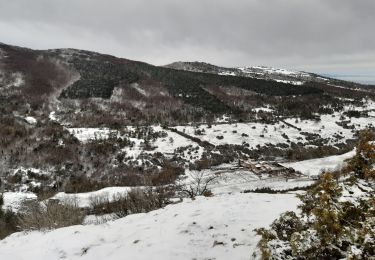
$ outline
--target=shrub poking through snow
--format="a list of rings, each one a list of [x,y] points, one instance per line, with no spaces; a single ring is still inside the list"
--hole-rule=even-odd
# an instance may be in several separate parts
[[[90,205],[93,214],[99,215],[111,213],[115,214],[118,218],[124,217],[130,214],[143,213],[158,209],[164,206],[169,203],[169,198],[171,197],[171,193],[166,188],[159,187],[155,189],[150,188],[148,189],[133,189],[126,194],[117,194],[111,199],[107,196],[95,197],[91,198]]]
[[[342,170],[341,174],[349,173],[349,178],[335,179],[332,173],[324,173],[316,186],[307,191],[305,195],[298,195],[302,203],[299,208],[302,212],[298,215],[293,212],[287,212],[281,215],[279,219],[275,220],[268,230],[263,228],[255,230],[262,237],[258,245],[263,259],[371,259],[375,257],[375,182],[372,174],[367,174],[373,172],[375,148],[373,144],[374,136],[368,132],[363,132],[357,149],[357,153],[349,162],[347,168]]]
[[[8,235],[16,231],[17,230],[17,226],[15,214],[10,210],[3,210],[3,206],[4,202],[2,194],[0,194],[0,239],[2,239]]]
[[[375,133],[370,131],[362,131],[358,145],[357,144],[356,154],[351,160],[350,158],[348,170],[354,172],[358,177],[363,178],[370,178],[375,179],[375,166],[374,168],[375,162]]]
[[[190,181],[186,183],[181,185],[177,185],[177,190],[182,193],[193,199],[197,196],[212,196],[212,192],[210,191],[209,187],[217,178],[217,176],[206,176],[204,175],[204,171],[198,171],[191,173],[191,179]]]
[[[82,224],[85,216],[84,212],[73,202],[67,202],[61,203],[55,200],[50,200],[43,202],[39,202],[35,200],[25,201],[22,206],[20,213],[19,220],[19,224],[21,229],[26,231],[31,230],[46,230],[69,226]]]

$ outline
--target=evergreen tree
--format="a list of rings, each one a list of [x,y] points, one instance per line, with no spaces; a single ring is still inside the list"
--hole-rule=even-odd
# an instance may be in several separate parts
[[[363,130],[360,134],[359,142],[358,143],[355,156],[349,160],[348,165],[348,172],[354,172],[357,177],[362,178],[370,178],[375,179],[375,170],[373,166],[375,163],[375,136],[374,132],[367,130]]]
[[[341,189],[336,183],[331,173],[325,173],[322,177],[322,182],[316,187],[319,191],[315,193],[316,204],[312,211],[314,217],[313,228],[315,229],[320,240],[321,248],[327,247],[339,238],[343,231],[343,228],[340,222],[339,216],[341,212],[337,204],[339,199],[341,195]]]

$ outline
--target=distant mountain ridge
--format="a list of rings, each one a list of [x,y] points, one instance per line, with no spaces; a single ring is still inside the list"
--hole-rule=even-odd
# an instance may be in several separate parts
[[[183,70],[195,72],[210,73],[220,75],[247,77],[259,79],[270,80],[283,83],[287,83],[295,85],[301,85],[306,82],[328,83],[337,84],[341,84],[345,83],[345,80],[333,79],[335,78],[302,71],[289,70],[264,66],[238,67],[230,68],[213,65],[208,63],[195,61],[196,62],[186,62],[180,61],[165,65],[165,67],[174,69],[179,70]]]
[[[202,62],[178,62],[165,66],[155,66],[146,63],[83,50],[69,49],[35,50],[2,44],[0,44],[0,106],[4,114],[11,114],[15,111],[20,114],[34,112],[49,114],[54,111],[58,117],[67,124],[82,125],[99,125],[138,124],[160,123],[175,124],[179,123],[203,122],[209,119],[229,116],[236,120],[256,120],[255,108],[271,106],[275,108],[275,115],[266,119],[271,120],[277,116],[298,116],[311,118],[332,106],[343,102],[336,98],[348,98],[360,100],[373,93],[363,85],[329,78],[310,73],[271,68],[262,66],[235,68],[225,68]]]

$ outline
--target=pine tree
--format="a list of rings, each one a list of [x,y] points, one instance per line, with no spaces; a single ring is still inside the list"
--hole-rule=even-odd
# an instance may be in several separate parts
[[[337,205],[339,199],[341,195],[341,189],[336,183],[331,173],[326,173],[322,175],[322,180],[318,188],[319,190],[316,194],[316,205],[311,211],[314,216],[314,220],[313,227],[317,232],[318,236],[320,239],[322,247],[326,247],[334,241],[337,240],[343,231],[343,227],[341,225],[339,216],[341,211]]]
[[[351,172],[352,170],[357,177],[362,178],[370,178],[375,179],[375,170],[373,166],[375,163],[375,133],[369,130],[365,130],[360,133],[359,142],[356,149],[356,153],[354,157],[348,161],[348,171]]]

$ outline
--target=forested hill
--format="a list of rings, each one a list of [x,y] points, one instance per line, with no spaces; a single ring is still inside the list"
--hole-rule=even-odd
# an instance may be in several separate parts
[[[252,108],[267,105],[275,107],[278,115],[286,116],[293,115],[310,118],[316,113],[324,112],[327,105],[334,107],[342,105],[341,98],[353,98],[357,100],[375,95],[361,85],[350,83],[337,85],[333,82],[324,78],[318,79],[310,74],[300,74],[299,83],[287,79],[291,77],[282,71],[271,74],[263,67],[250,69],[242,68],[241,73],[233,73],[222,71],[218,73],[207,73],[206,69],[192,69],[184,70],[175,66],[159,67],[148,64],[87,51],[71,49],[35,50],[0,44],[0,101],[3,114],[8,114],[13,111],[21,113],[36,111],[40,114],[48,114],[53,110],[68,122],[74,124],[95,124],[125,122],[133,124],[164,123],[170,124],[206,121],[210,118],[228,115],[235,120],[249,121],[255,118]],[[72,111],[80,111],[79,116],[73,114]],[[209,72],[218,67],[211,65]],[[275,78],[265,75],[280,75]],[[255,72],[259,77],[251,77]],[[279,78],[283,75],[288,78]]]

